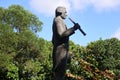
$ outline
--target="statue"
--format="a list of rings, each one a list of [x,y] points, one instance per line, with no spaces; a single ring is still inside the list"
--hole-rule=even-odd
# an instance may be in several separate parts
[[[58,6],[60,7],[57,7],[55,13],[55,17],[53,21],[52,29],[53,33],[52,39],[53,47],[53,51],[52,55],[53,61],[53,68],[54,80],[64,80],[64,78],[66,70],[68,57],[69,43],[69,37],[73,34],[74,34],[76,30],[80,28],[80,25],[78,23],[74,24],[74,26],[69,29],[67,29],[67,27],[64,21],[65,18],[66,20],[67,12],[65,7]]]

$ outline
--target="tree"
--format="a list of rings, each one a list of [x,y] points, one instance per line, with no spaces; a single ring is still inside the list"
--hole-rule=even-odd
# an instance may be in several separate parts
[[[22,6],[18,5],[12,5],[7,9],[5,9],[1,7],[0,10],[1,14],[0,12],[1,15],[0,16],[1,21],[5,24],[7,24],[13,28],[14,29],[16,30],[14,31],[20,32],[25,29],[27,28],[28,30],[28,28],[34,31],[35,32],[40,31],[42,27],[41,28],[42,23],[43,22],[39,21],[38,17],[33,14],[30,12],[24,9]]]
[[[0,21],[0,75],[1,73],[0,78],[3,79],[9,79],[10,75],[11,76],[13,80],[14,79],[18,78],[17,72],[17,68],[13,63],[13,57],[14,57],[16,53],[14,52],[16,52],[15,48],[17,45],[17,37],[15,33],[14,34],[13,29],[6,24],[2,24]]]
[[[119,60],[120,54],[120,41],[119,40],[115,38],[110,38],[112,39],[101,40],[103,39],[97,40],[99,41],[91,42],[87,47],[88,50],[89,48],[89,54],[91,54],[98,63],[98,66],[97,66],[99,69],[104,71],[105,70],[110,70],[115,71],[113,72],[117,75],[116,76],[120,75],[120,58]]]
[[[38,72],[39,72],[40,67],[39,66],[41,61],[40,60],[39,58],[39,62],[38,60],[38,56],[41,58],[43,58],[42,53],[40,50],[40,46],[42,46],[40,42],[38,41],[38,37],[33,33],[36,31],[40,31],[42,27],[41,28],[42,23],[43,22],[39,21],[38,17],[33,14],[30,12],[26,10],[24,10],[24,8],[18,5],[12,5],[7,9],[0,7],[0,13],[1,11],[0,20],[0,64],[0,74],[1,72],[0,78],[4,80],[19,80],[24,79],[28,80],[29,79],[29,75],[31,75],[30,79],[31,78]],[[30,67],[31,66],[33,67]]]

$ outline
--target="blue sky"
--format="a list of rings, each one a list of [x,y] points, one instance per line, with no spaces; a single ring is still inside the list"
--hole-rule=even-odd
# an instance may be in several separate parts
[[[81,27],[87,34],[88,35],[84,36],[77,30],[74,35],[71,36],[70,39],[71,40],[77,44],[82,45],[84,46],[93,41],[99,40],[100,38],[105,39],[106,39],[110,38],[115,37],[119,39],[120,39],[120,0],[0,0],[0,7],[4,7],[6,8],[13,4],[18,4],[22,6],[27,10],[28,10],[34,14],[39,17],[40,21],[44,22],[43,23],[42,27],[44,28],[42,30],[39,34],[38,32],[38,36],[43,38],[46,40],[51,41],[52,35],[52,20],[53,22],[55,8],[58,6],[65,6],[67,9],[68,15],[67,19],[65,21],[68,28],[72,27],[73,25],[69,19],[68,18],[69,17],[71,17],[73,20],[81,25]]]

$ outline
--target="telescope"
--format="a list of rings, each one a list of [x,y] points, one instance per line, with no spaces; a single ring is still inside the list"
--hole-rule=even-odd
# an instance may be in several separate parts
[[[80,32],[85,36],[86,34],[81,28],[80,26],[79,28]],[[75,23],[70,17],[69,19],[74,25],[78,23]]]

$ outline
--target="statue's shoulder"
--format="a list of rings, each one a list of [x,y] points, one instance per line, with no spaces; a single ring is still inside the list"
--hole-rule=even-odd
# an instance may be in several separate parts
[[[55,22],[63,22],[63,19],[61,17],[57,17],[53,20],[55,20]]]

